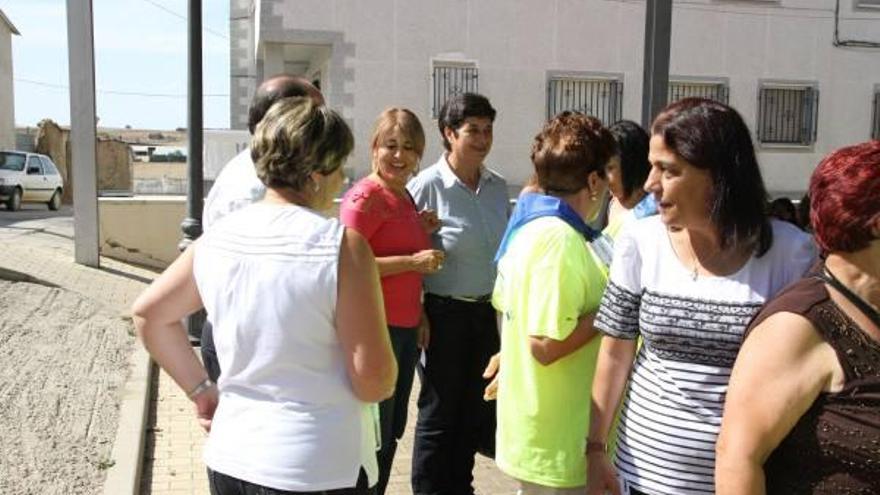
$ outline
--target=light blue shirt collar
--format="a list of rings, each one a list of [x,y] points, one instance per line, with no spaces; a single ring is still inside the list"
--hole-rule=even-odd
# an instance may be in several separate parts
[[[457,184],[467,188],[466,184],[457,177],[448,161],[448,152],[444,152],[438,161],[440,165],[439,170],[440,176],[445,187],[451,187]],[[495,177],[484,165],[480,165],[480,176],[478,190],[485,182],[496,179]]]

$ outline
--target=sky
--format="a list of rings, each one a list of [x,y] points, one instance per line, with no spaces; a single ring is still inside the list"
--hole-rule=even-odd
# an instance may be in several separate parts
[[[126,127],[149,129],[173,129],[187,126],[187,0],[93,0],[95,58],[96,110],[100,127]],[[17,126],[34,126],[43,118],[50,118],[62,125],[70,125],[70,116],[66,0],[0,0],[0,7],[22,35],[12,37],[15,104],[15,121]],[[224,129],[229,127],[229,0],[202,0],[204,128]]]

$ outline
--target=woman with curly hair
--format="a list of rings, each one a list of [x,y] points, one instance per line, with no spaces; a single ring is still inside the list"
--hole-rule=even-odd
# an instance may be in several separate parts
[[[600,234],[585,223],[595,218],[602,207],[607,187],[604,169],[617,150],[611,133],[595,118],[567,111],[550,120],[534,140],[531,156],[539,192],[521,194],[498,253],[498,271],[492,303],[503,316],[497,399],[498,412],[496,462],[501,470],[519,481],[520,495],[583,493],[586,480],[586,465],[583,445],[589,422],[589,385],[593,375],[598,344],[592,322],[607,280],[607,266],[589,244]]]

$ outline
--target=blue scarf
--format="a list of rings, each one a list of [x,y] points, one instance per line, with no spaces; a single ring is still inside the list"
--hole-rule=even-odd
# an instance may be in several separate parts
[[[512,239],[519,228],[529,222],[538,218],[550,216],[559,218],[583,235],[585,239],[596,247],[596,241],[602,242],[604,235],[587,225],[579,215],[566,203],[558,198],[536,193],[526,193],[519,197],[504,234],[495,258],[496,264],[506,252]],[[605,261],[604,250],[604,245],[599,249],[594,249],[606,264],[610,262],[610,256]]]
[[[658,214],[658,207],[654,195],[649,193],[633,208],[634,216],[638,219]]]

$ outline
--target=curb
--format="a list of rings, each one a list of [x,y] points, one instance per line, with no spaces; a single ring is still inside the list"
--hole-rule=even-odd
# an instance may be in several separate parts
[[[136,495],[140,494],[140,485],[146,428],[149,410],[149,395],[151,379],[154,369],[151,359],[139,340],[135,340],[135,348],[130,360],[131,374],[123,387],[119,415],[119,422],[115,439],[110,457],[115,463],[108,469],[103,489],[103,495],[122,495],[127,494]]]

